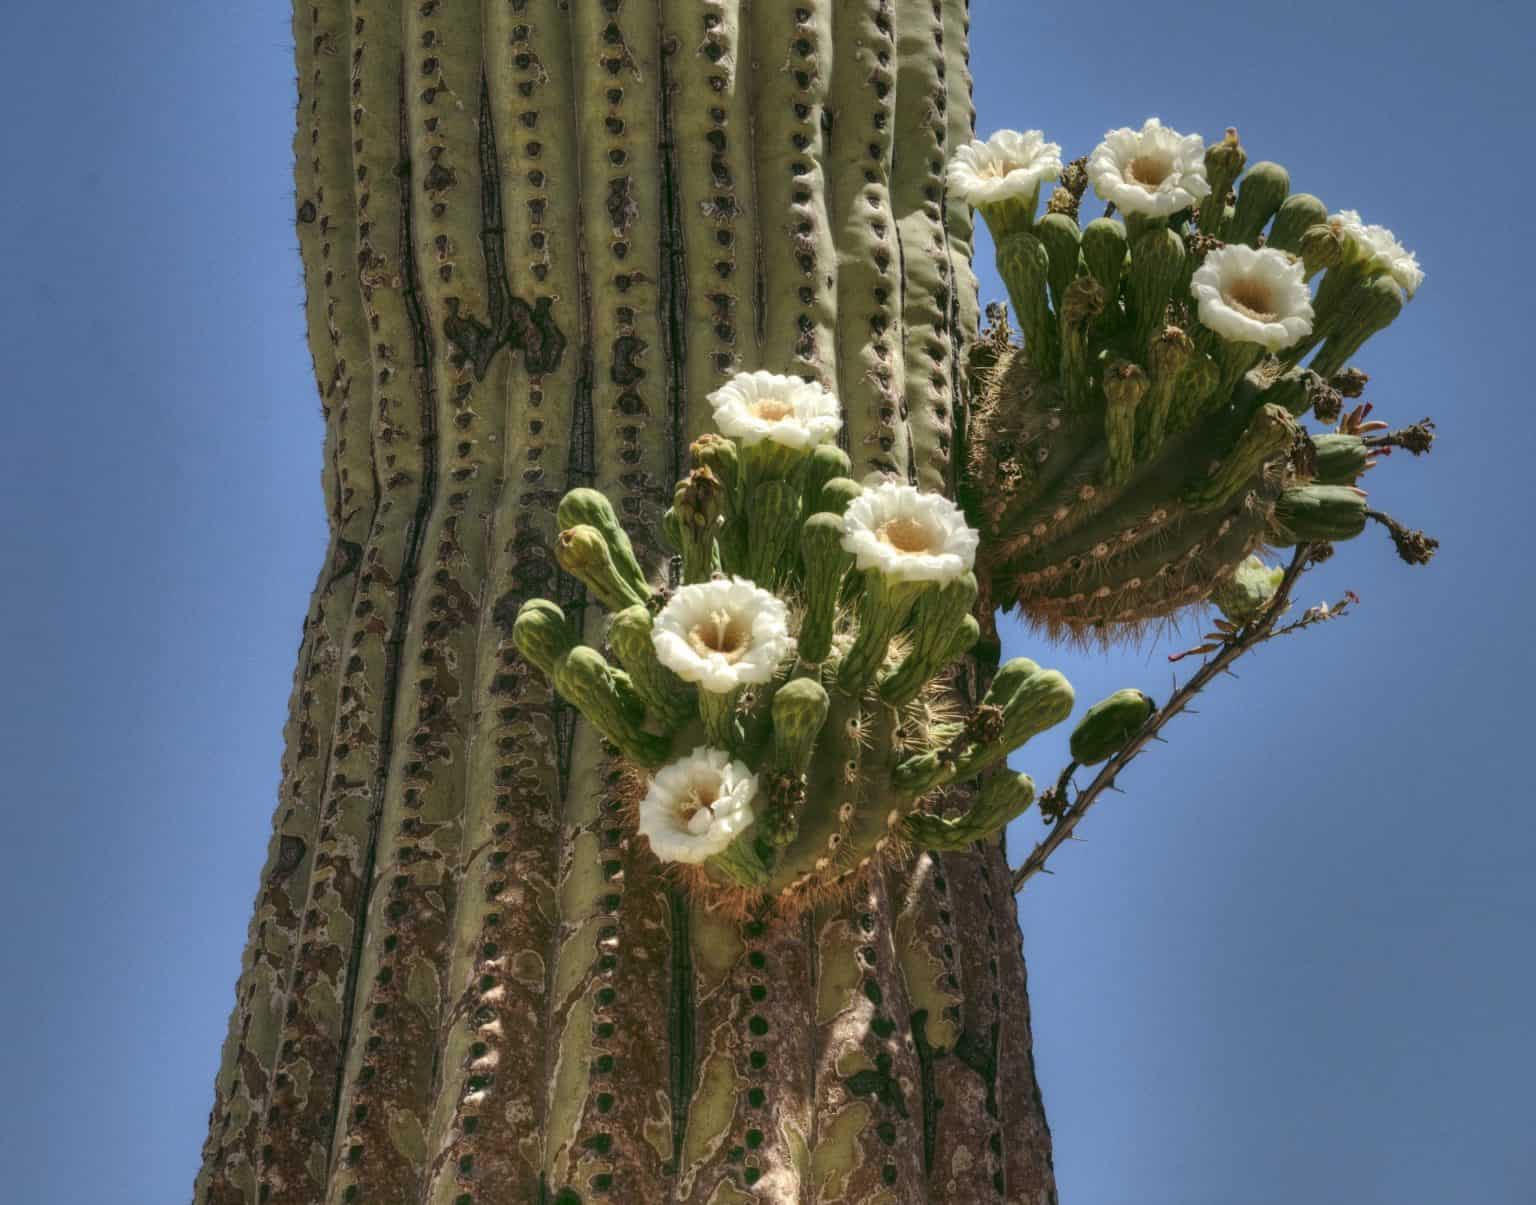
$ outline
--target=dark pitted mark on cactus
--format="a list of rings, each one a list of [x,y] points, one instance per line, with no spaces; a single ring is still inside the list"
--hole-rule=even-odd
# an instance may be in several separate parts
[[[280,841],[277,861],[273,869],[271,878],[275,881],[285,877],[298,867],[308,848],[303,839],[290,835],[284,835]]]
[[[299,208],[296,216],[299,223],[310,223],[315,221],[317,216],[317,208],[312,200],[306,199]]]
[[[638,205],[634,197],[631,178],[626,175],[609,180],[609,191],[606,208],[613,229],[616,234],[624,234],[638,217]]]
[[[889,1053],[881,1052],[876,1058],[876,1068],[858,1072],[844,1080],[844,1084],[848,1091],[855,1096],[872,1097],[904,1118],[909,1116],[900,1083],[892,1073],[892,1059]]]
[[[645,377],[645,370],[639,365],[638,360],[647,347],[646,341],[636,335],[624,335],[615,339],[613,346],[613,364],[611,370],[611,376],[614,383],[621,386],[633,385]]]

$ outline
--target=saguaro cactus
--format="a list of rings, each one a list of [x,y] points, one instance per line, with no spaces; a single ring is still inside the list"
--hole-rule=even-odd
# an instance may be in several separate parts
[[[575,1202],[1050,1201],[1050,1147],[1032,1067],[1024,971],[1007,867],[991,832],[1030,801],[1027,782],[1001,777],[971,804],[960,784],[1046,719],[1049,675],[1017,665],[987,689],[985,662],[954,660],[978,635],[965,586],[910,592],[850,566],[837,529],[870,473],[952,497],[969,405],[960,365],[977,327],[968,206],[945,201],[944,161],[971,133],[964,0],[306,0],[297,5],[297,214],[312,349],[327,420],[323,472],[331,545],[306,619],[276,814],[195,1193],[198,1205]],[[811,672],[720,706],[655,655],[662,592],[705,581],[718,566],[784,596]],[[760,777],[760,842],[681,883],[637,833],[642,773],[688,752],[691,725]],[[836,402],[844,452],[788,467],[715,435],[708,395],[753,370],[818,382]],[[888,808],[843,812],[805,782],[868,776],[879,798],[960,804],[889,837]],[[717,757],[697,804],[736,824],[739,782]],[[924,707],[927,740],[890,766],[889,717]],[[819,869],[817,849],[845,831],[861,858]],[[948,746],[932,742],[951,711],[963,725]],[[794,907],[762,906],[795,881]],[[912,608],[924,622],[891,644]]]

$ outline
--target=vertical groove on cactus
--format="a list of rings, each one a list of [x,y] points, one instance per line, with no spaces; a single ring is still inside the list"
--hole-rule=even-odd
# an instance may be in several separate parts
[[[975,316],[966,206],[945,204],[938,160],[970,122],[963,3],[695,0],[513,0],[469,7],[324,0],[298,8],[300,231],[317,376],[328,411],[325,486],[332,544],[306,623],[275,831],[218,1081],[198,1205],[416,1200],[424,1203],[812,1200],[972,1201],[992,1166],[976,1127],[985,1077],[956,1056],[961,962],[994,939],[944,906],[942,893],[903,896],[886,802],[837,744],[889,748],[881,704],[836,699],[813,781],[831,803],[808,820],[806,883],[825,886],[754,918],[686,896],[633,831],[639,783],[514,647],[512,621],[529,598],[554,598],[593,646],[604,635],[579,583],[555,569],[553,509],[568,488],[592,484],[611,500],[651,583],[666,580],[658,534],[684,440],[709,428],[707,393],[737,369],[764,367],[841,384],[859,478],[875,467],[945,489],[962,398],[955,363]],[[1008,1190],[1034,1195],[1050,1183],[1047,1162]],[[853,852],[886,841],[883,865]]]
[[[906,394],[903,407],[912,440],[908,477],[924,490],[942,491],[949,486],[954,427],[953,410],[955,397],[950,376],[952,356],[943,203],[948,97],[942,12],[931,0],[895,0],[897,51],[903,68],[896,95],[896,121],[904,136],[894,147],[892,200],[895,212],[903,285],[901,295]]]
[[[853,463],[853,478],[861,480],[873,470],[906,478],[908,435],[904,418],[904,362],[900,352],[900,264],[890,186],[895,125],[896,69],[891,0],[850,0],[830,6],[834,45],[827,140],[827,189],[831,228],[841,253],[837,259],[837,393],[844,407],[846,444]]]

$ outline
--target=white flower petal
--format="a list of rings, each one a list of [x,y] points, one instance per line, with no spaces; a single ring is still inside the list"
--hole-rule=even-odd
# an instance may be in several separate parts
[[[1087,170],[1097,196],[1115,205],[1121,212],[1163,217],[1193,206],[1211,192],[1204,166],[1204,141],[1199,135],[1183,135],[1162,125],[1157,118],[1149,118],[1140,131],[1124,128],[1108,132],[1089,158]]]
[[[909,485],[886,482],[867,489],[850,504],[844,517],[842,547],[854,556],[859,570],[874,570],[894,580],[950,582],[973,568],[979,537],[953,502],[939,494],[924,494]]]
[[[722,433],[748,446],[767,440],[796,450],[834,441],[842,424],[838,399],[821,384],[789,376],[759,371],[739,374],[707,396],[713,408],[715,423]]]
[[[1417,262],[1416,255],[1405,248],[1389,228],[1379,225],[1365,224],[1357,210],[1342,210],[1329,217],[1329,224],[1339,233],[1355,241],[1366,255],[1382,264],[1410,299],[1423,282],[1424,272]]]
[[[658,659],[685,680],[713,693],[728,693],[741,686],[769,681],[780,663],[793,652],[795,642],[788,634],[786,606],[779,598],[744,579],[733,577],[680,587],[653,621],[652,640]]]
[[[1198,317],[1205,326],[1226,340],[1259,344],[1273,352],[1294,345],[1312,332],[1313,311],[1301,261],[1277,250],[1236,244],[1211,251],[1191,278],[1191,293],[1198,302]]]
[[[1062,168],[1060,144],[1047,142],[1040,130],[1017,131],[1001,130],[985,141],[974,140],[956,150],[947,167],[948,192],[959,200],[977,207],[1015,197],[1026,198],[1035,194],[1044,182],[1059,178]]]
[[[701,746],[657,772],[639,806],[639,831],[646,836],[655,855],[663,861],[700,862],[725,850],[755,819],[752,802],[758,790],[758,779],[743,762],[732,761],[728,752]]]

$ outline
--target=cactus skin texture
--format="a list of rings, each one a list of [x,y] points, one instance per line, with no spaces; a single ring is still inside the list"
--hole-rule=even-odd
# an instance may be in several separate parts
[[[735,372],[762,369],[819,379],[843,401],[847,457],[804,513],[838,513],[875,469],[952,495],[970,398],[961,368],[978,323],[969,210],[945,199],[942,162],[973,133],[962,0],[450,0],[312,0],[293,9],[298,88],[295,205],[312,355],[326,424],[323,470],[331,543],[305,623],[272,833],[217,1079],[195,1205],[687,1205],[796,1202],[977,1205],[1053,1199],[1050,1141],[1036,1086],[1020,933],[1004,855],[995,840],[874,863],[800,916],[733,917],[678,889],[625,822],[632,775],[523,651],[513,625],[528,598],[550,598],[572,631],[642,695],[655,691],[626,634],[605,644],[598,606],[552,555],[561,528],[604,524],[555,510],[573,488],[597,490],[628,538],[648,596],[676,585],[659,531],[690,442],[711,428],[706,396]],[[862,723],[856,779],[891,745],[874,708],[833,698],[809,771],[826,798],[850,772],[833,754]],[[984,668],[965,662],[948,701],[972,707],[986,687]],[[958,783],[942,789],[945,815],[964,815],[972,794]],[[708,468],[732,489],[737,467],[720,456]],[[540,657],[571,651],[557,630]]]
[[[1198,210],[1155,221],[1136,216],[1129,239],[1120,223],[1098,218],[1082,231],[1080,261],[1057,250],[1071,243],[1070,217],[1056,212],[1030,232],[999,233],[997,262],[1024,338],[1018,347],[1000,316],[972,361],[979,394],[969,431],[968,471],[960,494],[983,537],[984,562],[977,566],[984,596],[998,606],[1016,605],[1028,620],[1053,635],[1109,642],[1202,602],[1254,551],[1266,546],[1349,539],[1365,525],[1364,493],[1342,494],[1368,466],[1365,442],[1349,433],[1310,435],[1301,420],[1314,405],[1324,422],[1338,418],[1338,394],[1327,383],[1370,336],[1402,309],[1402,291],[1381,264],[1341,250],[1320,200],[1292,192],[1286,169],[1268,161],[1249,165],[1233,130],[1206,153],[1213,194]],[[1203,256],[1222,244],[1266,245],[1296,255],[1306,246],[1323,249],[1307,267],[1331,263],[1316,292],[1314,332],[1293,348],[1268,356],[1258,344],[1226,342],[1200,324],[1188,282]],[[1220,203],[1235,180],[1236,207]],[[1314,350],[1311,369],[1298,366]]]

